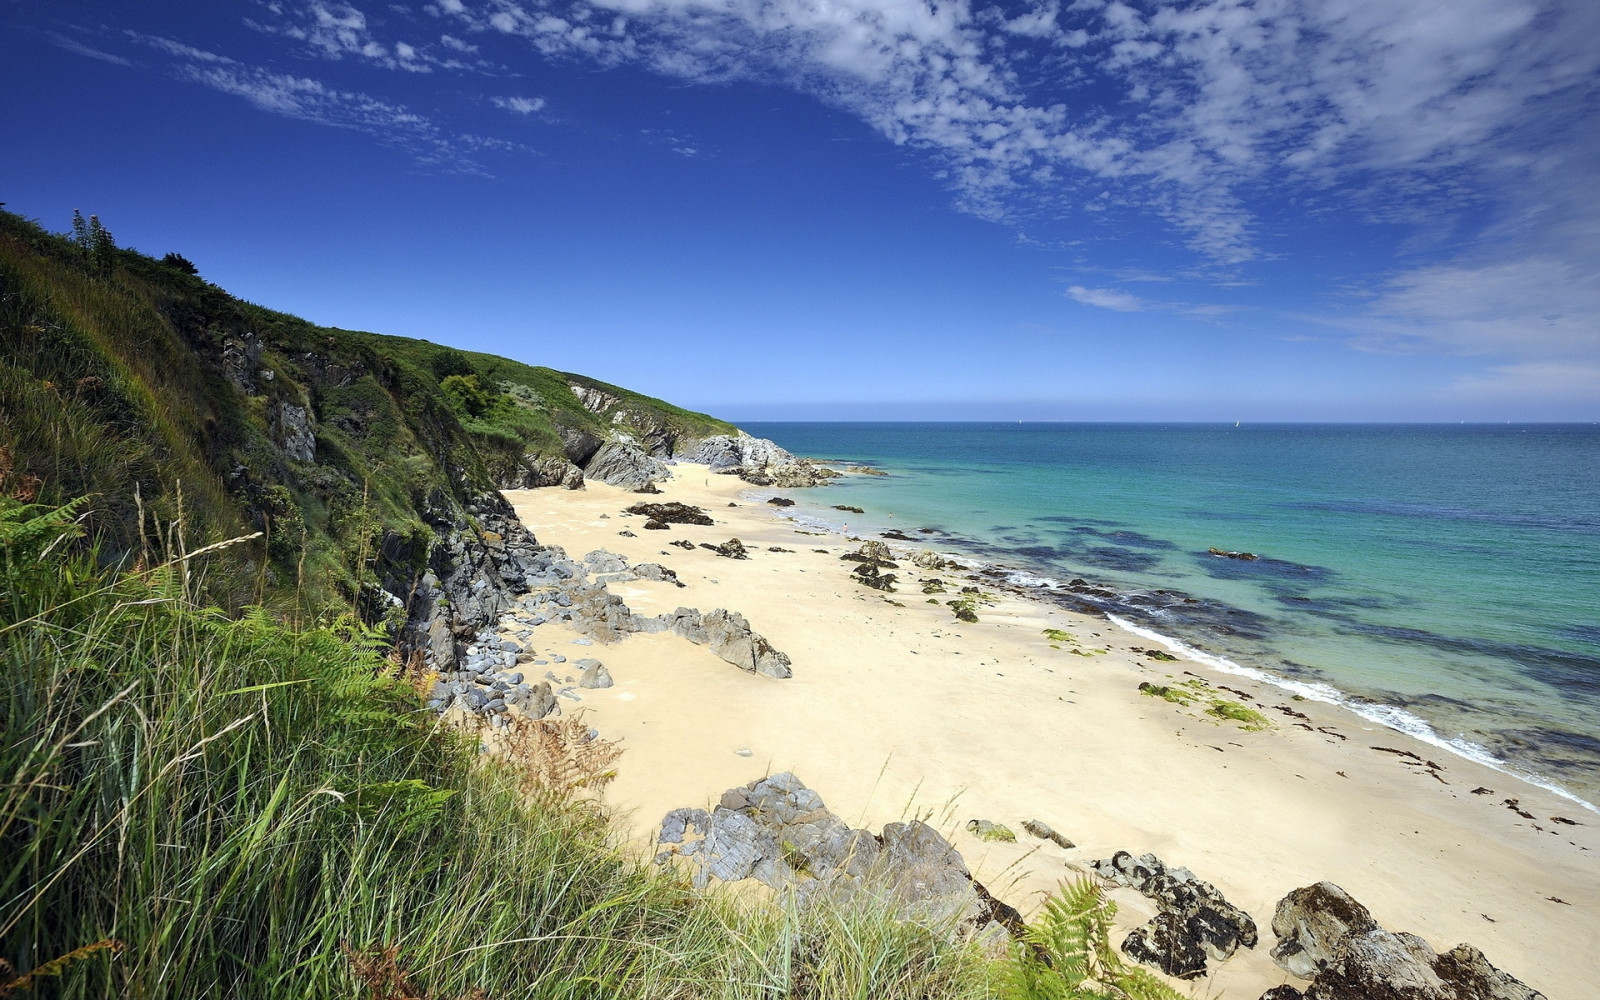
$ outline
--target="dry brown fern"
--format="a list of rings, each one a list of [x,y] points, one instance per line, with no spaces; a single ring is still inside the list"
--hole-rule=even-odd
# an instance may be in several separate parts
[[[515,719],[506,730],[504,737],[505,757],[524,775],[524,790],[568,797],[578,793],[598,791],[615,778],[617,773],[613,766],[624,750],[618,743],[601,739],[590,730],[581,711],[558,719]]]
[[[356,978],[366,987],[370,1000],[433,1000],[432,995],[411,983],[399,960],[399,950],[397,946],[380,947],[372,946],[362,950],[353,949],[347,942],[341,942],[341,948]],[[488,1000],[488,994],[480,989],[474,988],[460,995],[456,1000]]]

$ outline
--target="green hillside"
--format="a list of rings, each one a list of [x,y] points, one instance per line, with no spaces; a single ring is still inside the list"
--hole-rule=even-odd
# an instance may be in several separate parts
[[[237,299],[193,273],[194,267],[175,253],[160,259],[118,247],[93,220],[72,236],[56,235],[14,214],[0,213],[0,469],[13,492],[54,503],[91,496],[90,531],[106,560],[131,560],[140,549],[140,504],[145,534],[169,530],[181,520],[190,545],[261,531],[261,538],[229,550],[229,571],[212,575],[213,598],[226,607],[293,599],[308,610],[359,605],[373,618],[391,604],[362,594],[382,580],[402,591],[425,565],[444,522],[503,485],[534,485],[527,470],[552,459],[556,468],[623,434],[657,457],[706,435],[737,433],[732,425],[594,379],[417,340],[327,328]]]

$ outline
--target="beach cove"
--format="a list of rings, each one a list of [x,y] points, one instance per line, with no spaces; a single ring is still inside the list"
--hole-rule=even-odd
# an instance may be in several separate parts
[[[961,621],[912,581],[938,575],[953,595],[969,582],[956,572],[902,569],[897,594],[860,587],[840,557],[861,543],[797,526],[760,499],[776,493],[682,463],[654,498],[592,481],[581,491],[545,488],[504,494],[543,545],[561,545],[574,558],[598,549],[671,568],[684,586],[640,580],[610,585],[635,613],[655,616],[681,606],[738,611],[793,662],[793,678],[779,680],[743,672],[671,633],[638,634],[584,651],[569,626],[551,622],[537,636],[551,651],[602,658],[615,687],[581,692],[585,716],[601,735],[626,749],[604,802],[632,844],[650,851],[661,817],[676,807],[713,805],[724,791],[773,773],[793,771],[852,825],[871,826],[921,815],[949,839],[989,891],[1030,917],[1055,887],[1122,849],[1188,867],[1255,918],[1263,938],[1200,979],[1205,995],[1252,998],[1289,978],[1267,956],[1273,907],[1288,891],[1321,880],[1334,881],[1367,906],[1385,928],[1419,934],[1441,951],[1465,940],[1483,949],[1494,964],[1554,998],[1587,996],[1600,975],[1600,839],[1591,815],[1561,797],[1336,709],[1184,659],[1153,659],[1150,642],[1100,618],[1077,614],[983,584],[977,623]],[[643,531],[644,517],[622,513],[641,499],[703,507],[717,523]],[[1118,888],[1119,936],[1154,915],[1148,899]],[[1265,730],[1206,712],[1213,699],[1258,708],[1272,723]],[[971,818],[1003,823],[1019,834],[1015,844],[980,841],[965,828]],[[1042,819],[1077,845],[1070,851],[1020,832],[1023,819]],[[1188,681],[1202,695],[1187,706],[1140,692],[1139,684],[1173,687]],[[704,547],[741,539],[750,558],[727,559]]]

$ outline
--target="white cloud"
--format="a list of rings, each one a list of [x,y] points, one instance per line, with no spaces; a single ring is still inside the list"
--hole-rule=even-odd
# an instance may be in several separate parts
[[[1111,289],[1101,289],[1089,288],[1079,285],[1072,285],[1067,290],[1068,296],[1081,304],[1123,312],[1134,312],[1146,310],[1148,304],[1143,300],[1133,295]]]
[[[453,173],[483,173],[482,168],[469,154],[477,150],[518,148],[501,140],[450,133],[426,117],[399,105],[362,93],[330,87],[315,78],[272,71],[156,36],[135,35],[136,40],[180,59],[170,69],[178,77],[245,99],[260,110],[314,123],[366,132],[384,143],[405,149],[421,164]]]
[[[547,102],[543,97],[532,98],[522,97],[504,97],[496,96],[491,99],[494,105],[508,111],[523,115],[532,114],[544,108]]]
[[[123,66],[132,66],[131,61],[123,57],[94,48],[72,38],[56,33],[50,33],[49,37],[54,45],[62,49],[73,53],[100,61]]]

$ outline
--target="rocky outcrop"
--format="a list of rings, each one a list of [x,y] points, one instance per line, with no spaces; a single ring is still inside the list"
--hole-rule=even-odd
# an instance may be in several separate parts
[[[662,461],[648,455],[642,448],[630,441],[615,439],[602,444],[583,468],[586,478],[629,489],[636,489],[670,477],[670,471]]]
[[[1216,887],[1197,878],[1187,868],[1169,868],[1151,853],[1136,858],[1122,850],[1109,859],[1094,862],[1093,868],[1103,877],[1136,890],[1156,902],[1160,911],[1153,920],[1129,934],[1121,948],[1130,957],[1183,980],[1205,974],[1207,956],[1220,962],[1231,956],[1239,947],[1252,948],[1257,944],[1257,929],[1253,918],[1227,901]]]
[[[1286,972],[1312,981],[1303,993],[1291,986],[1275,987],[1262,1000],[1542,1000],[1544,995],[1490,964],[1479,949],[1462,943],[1441,956],[1421,937],[1407,933],[1394,933],[1381,928],[1362,905],[1336,885],[1324,882],[1295,890],[1278,903],[1272,926],[1279,939],[1270,954]]]
[[[1327,965],[1339,945],[1352,934],[1361,934],[1379,927],[1368,910],[1337,885],[1324,881],[1292,891],[1277,904],[1271,926],[1278,940],[1269,953],[1274,961],[1286,971],[1302,979],[1312,979]]]
[[[712,471],[735,475],[755,485],[784,488],[816,486],[838,476],[837,472],[796,457],[771,441],[740,433],[736,436],[718,435],[684,443],[673,456],[679,460],[707,465]]]
[[[422,513],[434,536],[426,541],[386,535],[379,548],[383,590],[403,603],[406,620],[399,639],[402,653],[418,653],[435,670],[454,671],[460,650],[507,611],[519,595],[533,588],[563,581],[581,572],[558,547],[542,547],[498,494],[484,494],[462,509],[442,490],[436,490],[423,502]],[[425,545],[425,568],[418,578],[411,576],[415,547]]]
[[[271,429],[274,440],[289,459],[301,462],[311,462],[315,460],[316,444],[310,414],[307,408],[284,401],[279,401],[272,410]]]
[[[570,389],[584,407],[594,413],[601,413],[620,403],[620,397],[591,386],[575,382],[569,384]]]
[[[503,475],[498,485],[503,489],[528,489],[560,486],[569,489],[583,489],[584,477],[581,469],[563,457],[542,457],[535,453],[530,453]]]
[[[715,810],[679,809],[668,813],[660,826],[658,863],[682,856],[695,865],[694,882],[703,888],[712,878],[729,882],[752,878],[776,889],[793,891],[801,906],[823,899],[844,902],[863,890],[894,903],[904,916],[974,936],[999,938],[1021,930],[1018,911],[995,900],[971,875],[959,853],[939,833],[920,821],[887,824],[879,837],[864,829],[854,829],[826,808],[821,797],[790,773],[780,773],[725,792]]]
[[[663,524],[684,524],[710,526],[714,524],[712,518],[701,508],[678,502],[665,503],[638,503],[626,509],[626,513],[645,516],[656,522]]]
[[[604,443],[603,439],[585,430],[561,426],[559,430],[564,452],[569,461],[579,466],[585,466]]]
[[[720,658],[744,670],[783,680],[792,676],[791,662],[788,656],[776,650],[767,639],[754,632],[743,615],[723,609],[716,609],[702,614],[697,609],[679,607],[673,614],[661,616],[667,627],[676,634],[698,644],[705,645]]]

